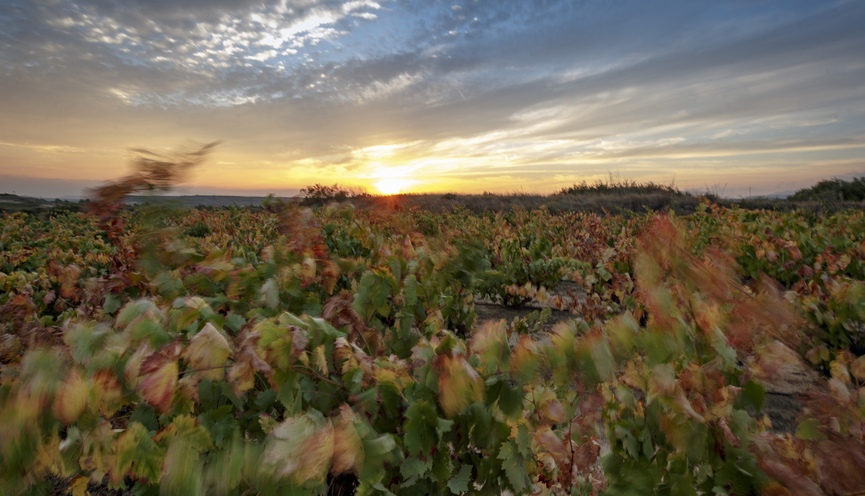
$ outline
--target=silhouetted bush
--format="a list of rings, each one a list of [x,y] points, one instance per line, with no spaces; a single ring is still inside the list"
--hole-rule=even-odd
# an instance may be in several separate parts
[[[855,178],[851,181],[847,181],[842,179],[835,178],[822,181],[810,188],[799,190],[788,199],[795,201],[861,201],[865,200],[865,178]]]
[[[336,184],[329,186],[320,184],[316,184],[299,190],[304,197],[300,204],[304,206],[318,206],[333,202],[342,202],[351,199],[370,196],[366,191],[361,188],[355,187],[346,187]]]
[[[639,183],[635,181],[626,179],[622,180],[610,178],[608,181],[599,180],[591,184],[584,181],[580,183],[575,183],[572,187],[563,188],[560,193],[564,195],[580,195],[587,194],[596,195],[600,194],[611,195],[626,195],[641,194],[662,193],[674,196],[684,196],[688,194],[681,191],[673,185],[662,185],[651,182],[645,183]]]

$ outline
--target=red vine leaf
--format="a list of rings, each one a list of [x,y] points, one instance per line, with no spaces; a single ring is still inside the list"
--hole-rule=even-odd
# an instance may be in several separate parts
[[[163,354],[156,352],[145,358],[141,364],[139,389],[148,403],[164,412],[170,412],[173,397],[178,378],[178,363]]]

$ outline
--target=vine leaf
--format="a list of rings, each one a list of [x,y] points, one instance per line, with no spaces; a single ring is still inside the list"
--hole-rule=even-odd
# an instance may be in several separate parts
[[[92,409],[99,412],[107,417],[111,417],[122,402],[123,394],[121,386],[113,372],[107,370],[103,370],[94,374],[91,379],[90,398],[92,402]]]
[[[248,361],[237,361],[229,370],[227,376],[228,381],[232,384],[232,388],[235,394],[239,397],[245,392],[254,387],[254,381],[255,377],[252,367]]]
[[[513,356],[510,362],[510,370],[512,375],[518,380],[523,383],[529,383],[537,374],[540,361],[539,357],[540,353],[537,345],[533,339],[526,335],[521,335],[519,342],[513,352]]]
[[[334,445],[334,429],[331,423],[326,421],[318,414],[309,413],[301,416],[288,418],[272,430],[263,457],[264,463],[274,468],[278,477],[291,477],[296,483],[303,483],[310,480],[323,481],[331,464]]]
[[[406,479],[416,476],[420,476],[426,473],[432,469],[433,461],[431,457],[425,460],[415,457],[410,457],[403,462],[400,466],[400,474]]]
[[[459,472],[448,481],[447,485],[451,492],[455,494],[460,494],[467,491],[471,476],[471,466],[467,464],[463,464],[460,469]]]
[[[353,411],[346,403],[340,407],[340,415],[334,420],[333,439],[333,464],[331,469],[332,473],[337,474],[348,472],[358,473],[363,465],[364,453],[361,438],[355,426],[356,418]]]
[[[483,381],[477,373],[462,356],[440,355],[435,362],[438,370],[439,402],[443,410],[448,417],[452,417],[460,413],[472,403],[483,399]]]
[[[236,361],[234,365],[229,369],[227,376],[228,380],[232,385],[234,393],[239,397],[254,386],[254,375],[255,371],[262,372],[267,378],[273,378],[274,372],[271,366],[260,358],[256,352],[256,345],[259,339],[259,334],[255,332],[251,333],[247,330],[244,330],[240,337],[238,349],[235,355]]]
[[[126,363],[124,371],[124,378],[127,385],[133,389],[138,389],[140,383],[141,365],[144,359],[152,354],[153,350],[147,342],[141,344],[139,348],[131,356]]]
[[[554,398],[541,404],[541,417],[546,423],[555,424],[563,422],[567,417],[564,407],[558,399]]]
[[[90,391],[88,383],[81,378],[77,371],[73,370],[69,374],[66,380],[56,394],[53,409],[54,416],[63,423],[67,425],[75,423],[84,411]]]
[[[178,380],[178,365],[176,359],[172,360],[168,356],[157,352],[144,359],[141,365],[141,380],[139,386],[140,391],[148,403],[164,412],[170,411],[175,388]]]
[[[71,481],[70,486],[71,496],[86,496],[90,494],[87,490],[88,478],[83,476],[77,476]]]
[[[323,344],[317,347],[313,350],[312,357],[312,364],[315,370],[316,370],[325,377],[329,375],[329,373],[325,351],[325,345]]]
[[[474,333],[470,347],[473,353],[477,353],[480,357],[482,362],[485,366],[487,373],[494,373],[500,369],[508,370],[510,367],[510,349],[508,345],[506,331],[506,324],[504,319],[497,322],[491,321],[484,322],[478,330]]]
[[[140,422],[132,422],[114,443],[115,452],[114,465],[111,469],[111,479],[116,483],[122,482],[124,477],[128,475],[141,480],[152,482],[159,482],[162,472],[162,468],[166,453],[166,449],[156,444],[151,437],[149,431]]]
[[[600,445],[597,441],[597,437],[593,437],[584,441],[574,452],[574,463],[577,469],[582,472],[587,474],[591,472],[592,467],[597,460],[600,454]]]
[[[513,440],[508,440],[502,444],[498,459],[502,461],[502,466],[505,471],[509,482],[516,492],[520,493],[527,488],[530,483],[529,477],[526,470],[525,462],[516,445]]]
[[[181,356],[193,369],[205,369],[196,372],[204,378],[215,381],[225,378],[225,371],[222,367],[231,353],[231,349],[226,339],[211,323],[207,323],[202,330],[193,337]]]
[[[405,448],[411,456],[428,455],[437,443],[437,422],[438,418],[433,406],[425,401],[419,401],[411,404],[407,410],[405,416],[407,420],[404,427],[405,437]]]

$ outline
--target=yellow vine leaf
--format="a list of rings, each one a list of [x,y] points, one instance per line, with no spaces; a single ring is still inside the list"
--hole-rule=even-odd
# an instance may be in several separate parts
[[[229,370],[227,376],[228,382],[232,384],[232,389],[237,396],[241,396],[245,392],[254,387],[254,370],[248,361],[237,361]]]
[[[462,356],[440,355],[437,360],[437,368],[439,372],[438,382],[439,388],[439,403],[448,417],[452,417],[460,413],[471,404],[482,399],[484,383],[482,379],[466,360]]]
[[[326,355],[325,354],[325,345],[323,344],[317,347],[313,352],[312,357],[312,365],[318,372],[324,376],[326,376],[329,374]]]
[[[518,343],[513,351],[513,355],[510,360],[510,370],[512,375],[518,380],[522,382],[530,382],[536,375],[540,361],[539,357],[540,353],[537,345],[533,339],[526,335],[521,335]]]
[[[89,384],[81,378],[77,371],[71,371],[56,395],[53,407],[53,412],[56,418],[67,425],[74,423],[81,415],[84,412],[90,392]]]
[[[138,388],[140,381],[140,370],[142,361],[154,351],[152,349],[148,343],[143,343],[132,355],[127,362],[124,371],[124,378],[128,387],[134,389]]]
[[[123,392],[121,386],[113,372],[107,370],[103,370],[96,373],[91,380],[92,384],[90,395],[93,411],[98,410],[100,414],[109,417],[120,407],[123,396]]]
[[[83,476],[77,476],[71,481],[70,486],[71,492],[71,496],[87,496],[91,493],[87,490],[88,478]]]
[[[276,476],[290,478],[297,483],[303,483],[309,480],[324,481],[332,460],[334,444],[334,429],[331,423],[318,416],[308,414],[303,416],[291,417],[276,426],[270,433],[262,459],[264,466],[272,468]]]
[[[225,337],[209,322],[202,330],[195,335],[181,355],[184,360],[204,378],[216,381],[225,378],[224,365],[232,350]]]

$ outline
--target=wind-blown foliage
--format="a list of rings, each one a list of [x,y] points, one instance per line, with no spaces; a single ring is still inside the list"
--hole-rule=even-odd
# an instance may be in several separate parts
[[[857,211],[799,221],[795,215],[720,209],[705,203],[701,212],[686,218],[651,214],[628,218],[518,211],[505,215],[474,215],[464,211],[435,215],[420,211],[355,211],[348,207],[328,207],[315,211],[288,204],[277,212],[234,209],[161,213],[158,222],[139,211],[112,211],[108,220],[73,214],[46,220],[15,213],[2,218],[0,296],[0,493],[39,494],[51,474],[69,478],[74,488],[89,480],[124,488],[130,480],[138,494],[478,494],[751,494],[844,494],[862,490],[865,359],[856,356],[863,327],[864,216]],[[775,434],[762,414],[764,385],[787,363],[822,366],[826,373],[807,394],[795,437]],[[482,294],[545,303],[574,314],[547,333],[512,335],[504,322],[477,322],[473,299]],[[573,298],[550,291],[563,278],[579,283],[584,290]]]

